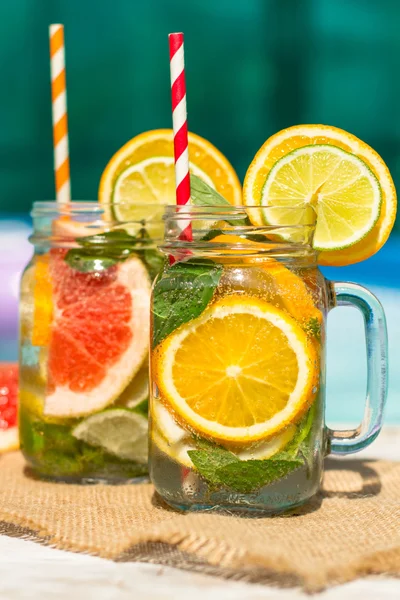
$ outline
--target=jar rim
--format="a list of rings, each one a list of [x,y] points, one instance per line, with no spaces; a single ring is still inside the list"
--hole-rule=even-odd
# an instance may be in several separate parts
[[[35,246],[76,247],[80,240],[84,238],[91,239],[90,243],[99,246],[115,244],[117,235],[119,244],[135,244],[144,248],[154,247],[162,241],[164,227],[162,218],[164,209],[164,205],[125,202],[113,203],[101,203],[97,201],[74,201],[62,204],[52,201],[39,201],[34,203],[30,214],[33,221],[33,233],[29,239]]]
[[[245,217],[249,217],[251,226],[255,227],[263,225],[272,224],[283,227],[289,225],[294,226],[293,218],[297,217],[297,225],[300,227],[306,227],[311,226],[315,228],[317,213],[316,209],[311,203],[306,203],[300,206],[276,204],[266,205],[230,205],[226,204],[210,205],[194,205],[188,204],[179,206],[175,205],[166,205],[164,209],[164,215],[163,217],[165,221],[188,221],[197,219],[206,220],[215,220],[216,215],[225,219],[235,219],[239,220]],[[282,218],[282,210],[288,219],[286,223],[281,217],[277,222],[276,219],[279,210]]]
[[[60,203],[53,200],[42,201],[34,201],[31,212],[31,217],[57,213],[61,215],[66,215],[77,214],[90,211],[92,212],[101,214],[110,210],[115,206],[129,207],[134,208],[152,209],[163,210],[164,207],[158,203],[142,203],[126,201],[120,201],[100,202],[97,200],[76,200],[66,203]]]
[[[179,255],[187,251],[200,255],[224,255],[233,251],[235,256],[274,255],[304,255],[315,256],[316,252],[313,246],[313,240],[316,224],[316,209],[309,204],[298,207],[277,205],[265,206],[230,206],[224,204],[209,206],[166,206],[164,215],[165,227],[165,235],[161,250],[167,254]]]

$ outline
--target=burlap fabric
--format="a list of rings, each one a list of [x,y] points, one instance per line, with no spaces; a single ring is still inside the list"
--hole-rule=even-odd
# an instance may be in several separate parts
[[[170,510],[159,500],[150,484],[119,486],[81,486],[42,482],[27,475],[24,470],[24,460],[18,452],[0,457],[0,533],[28,538],[64,549],[93,554],[115,560],[136,560],[159,563],[248,581],[271,582],[280,585],[301,585],[309,591],[316,591],[328,585],[347,581],[365,574],[400,574],[400,463],[381,461],[345,460],[326,460],[326,473],[322,492],[306,506],[284,516],[269,518],[249,518],[211,513],[181,515]]]

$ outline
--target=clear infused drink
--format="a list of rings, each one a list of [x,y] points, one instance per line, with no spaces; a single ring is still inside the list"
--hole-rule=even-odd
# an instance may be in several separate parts
[[[179,510],[225,509],[266,514],[276,513],[302,504],[316,493],[321,483],[324,456],[330,452],[343,454],[360,450],[375,438],[380,426],[385,395],[386,376],[379,366],[385,363],[386,333],[382,308],[370,292],[357,285],[326,281],[317,267],[317,254],[312,244],[315,227],[315,213],[312,207],[228,207],[221,204],[213,207],[168,208],[166,212],[166,236],[163,251],[170,256],[153,287],[152,306],[150,422],[150,474],[157,491],[168,504]],[[372,415],[368,403],[362,427],[354,431],[336,432],[326,427],[324,419],[325,393],[325,333],[327,312],[337,304],[352,304],[361,310],[365,318],[367,342],[372,349],[368,356],[370,374],[368,399],[376,407]],[[190,240],[180,234],[190,221]]]
[[[148,364],[149,308],[151,283],[164,261],[148,232],[145,219],[121,224],[97,203],[72,203],[63,208],[50,203],[40,203],[34,205],[33,214],[35,230],[31,240],[35,248],[35,253],[22,278],[21,293],[20,402],[19,420],[21,448],[30,465],[40,476],[69,481],[131,481],[146,475],[148,456]]]
[[[178,261],[166,267],[154,286],[152,309],[152,384],[150,436],[151,477],[158,491],[167,502],[179,510],[219,507],[271,512],[300,504],[315,493],[320,483],[322,458],[324,454],[323,418],[324,414],[324,358],[325,320],[329,289],[315,262],[315,255],[309,244],[314,224],[305,222],[292,230],[298,242],[290,243],[275,239],[279,228],[261,231],[245,222],[246,209],[232,209],[233,216],[214,215],[214,221],[219,220],[218,229],[204,235],[205,220],[213,218],[194,212],[193,225],[194,242],[166,243],[164,250],[173,252]],[[232,217],[245,225],[232,227]]]

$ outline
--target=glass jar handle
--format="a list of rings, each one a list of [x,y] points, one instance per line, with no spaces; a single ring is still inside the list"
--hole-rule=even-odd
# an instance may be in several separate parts
[[[334,430],[327,428],[328,453],[343,455],[360,451],[373,442],[379,433],[382,425],[383,413],[386,401],[388,382],[388,362],[387,353],[388,343],[386,322],[384,310],[378,299],[367,289],[354,283],[332,282],[336,301],[333,306],[354,306],[360,310],[364,318],[367,358],[367,389],[363,421],[356,429],[344,430]]]

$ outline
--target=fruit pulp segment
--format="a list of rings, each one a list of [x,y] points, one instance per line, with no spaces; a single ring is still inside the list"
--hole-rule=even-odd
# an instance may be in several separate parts
[[[270,418],[284,407],[287,397],[294,389],[298,373],[296,356],[293,350],[285,344],[285,338],[282,331],[269,322],[251,314],[234,314],[224,319],[211,319],[198,328],[187,341],[186,346],[177,351],[172,375],[177,382],[176,387],[180,395],[188,398],[188,405],[195,410],[201,406],[201,414],[228,426],[239,426],[246,427]],[[279,354],[279,361],[275,361],[276,357],[270,348],[282,348]],[[243,402],[243,397],[257,399],[248,406]],[[247,348],[243,346],[243,339],[248,340]],[[261,343],[268,338],[268,347]],[[268,403],[262,400],[268,394]],[[192,356],[197,358],[194,366]]]
[[[51,256],[51,270],[54,284],[55,309],[57,314],[62,310],[62,317],[58,319],[58,327],[53,329],[49,347],[49,358],[48,367],[51,387],[67,385],[72,391],[81,392],[94,389],[105,376],[108,369],[128,347],[133,335],[129,324],[132,314],[131,292],[117,281],[117,267],[111,267],[105,271],[89,273],[80,273],[71,269],[65,261],[65,251],[54,251]]]

